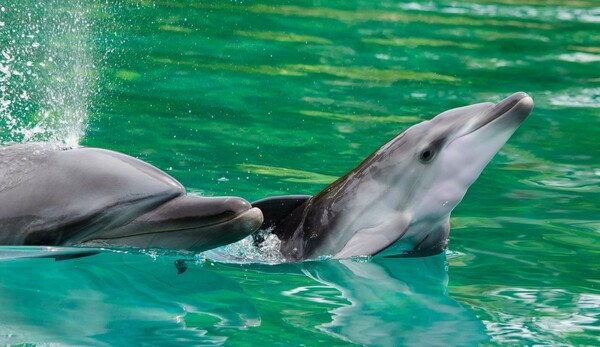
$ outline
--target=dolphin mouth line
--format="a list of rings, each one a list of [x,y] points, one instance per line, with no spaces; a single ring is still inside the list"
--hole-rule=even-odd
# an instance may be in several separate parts
[[[459,138],[470,134],[482,128],[507,114],[511,113],[511,111],[518,107],[519,104],[524,100],[528,98],[531,99],[531,97],[527,94],[522,92],[515,94],[492,106],[488,111],[486,115],[486,119],[480,124],[476,127],[467,133],[463,135],[459,136]]]
[[[91,238],[82,242],[84,243],[96,241],[109,240],[115,240],[132,237],[147,235],[156,234],[160,234],[176,232],[192,230],[197,229],[208,228],[218,226],[238,220],[249,214],[260,210],[259,208],[253,207],[238,214],[227,220],[208,224],[201,225],[193,227],[174,229],[143,232],[125,235],[112,237],[105,237]],[[256,228],[260,227],[260,222]]]

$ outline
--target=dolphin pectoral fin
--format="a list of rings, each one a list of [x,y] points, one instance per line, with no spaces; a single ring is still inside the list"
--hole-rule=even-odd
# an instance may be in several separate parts
[[[185,259],[178,259],[174,261],[174,265],[177,271],[177,274],[180,275],[186,272],[188,268],[188,266]]]
[[[100,254],[103,250],[91,248],[90,249],[70,247],[49,247],[28,246],[24,247],[19,247],[19,249],[9,249],[5,254],[0,251],[0,259],[53,259],[57,261],[76,259]]]
[[[262,212],[264,217],[264,221],[259,229],[263,230],[277,225],[287,217],[292,214],[293,211],[308,201],[312,197],[309,195],[288,195],[286,196],[281,196],[271,197],[256,201],[252,203],[252,207],[258,207]]]
[[[448,241],[450,225],[449,222],[449,218],[448,218],[439,224],[431,226],[428,228],[417,234],[412,234],[413,240],[409,240],[405,243],[398,243],[393,246],[381,251],[378,255],[387,258],[427,257],[441,253],[446,249]]]
[[[48,255],[36,257],[39,258],[52,258],[56,261],[59,261],[75,259],[91,256],[96,255],[100,253],[100,251],[88,250],[83,250],[85,251],[81,251],[70,253],[65,253],[53,255]]]

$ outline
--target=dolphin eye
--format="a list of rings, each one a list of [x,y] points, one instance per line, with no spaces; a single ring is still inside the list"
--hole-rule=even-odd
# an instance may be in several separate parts
[[[422,151],[419,158],[421,162],[426,163],[430,162],[433,158],[434,156],[434,152],[432,148],[426,148],[426,149]]]

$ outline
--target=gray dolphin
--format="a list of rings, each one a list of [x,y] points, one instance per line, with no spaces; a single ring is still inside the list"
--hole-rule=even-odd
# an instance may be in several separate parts
[[[449,110],[428,121],[414,125],[384,145],[351,171],[328,186],[315,196],[289,196],[266,198],[252,204],[263,211],[265,222],[261,228],[276,234],[281,241],[280,251],[288,260],[299,260],[327,255],[337,258],[374,255],[389,248],[390,253],[417,256],[432,255],[443,251],[448,243],[450,213],[462,199],[470,185],[479,177],[480,173],[533,109],[533,100],[526,93],[515,93],[499,103],[483,103]],[[259,235],[254,242],[261,242]]]
[[[153,247],[202,251],[237,241],[254,232],[264,220],[260,210],[251,206],[246,200],[235,197],[202,197],[187,195],[181,184],[160,170],[142,161],[120,153],[96,148],[80,148],[64,150],[49,144],[15,144],[0,148],[0,245],[53,245],[68,246],[98,243],[109,246]]]

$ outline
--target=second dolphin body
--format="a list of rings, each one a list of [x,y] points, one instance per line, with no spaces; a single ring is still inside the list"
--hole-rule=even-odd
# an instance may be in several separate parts
[[[430,120],[414,125],[384,145],[351,171],[328,186],[315,196],[285,196],[268,198],[252,203],[263,211],[265,221],[261,228],[271,230],[281,241],[281,252],[288,260],[300,260],[329,255],[338,258],[374,255],[393,245],[396,253],[415,256],[425,256],[442,252],[447,246],[449,231],[449,217],[451,212],[463,198],[467,190],[498,151],[516,130],[533,109],[533,101],[529,95],[519,92],[496,104],[481,103],[446,111]]]

